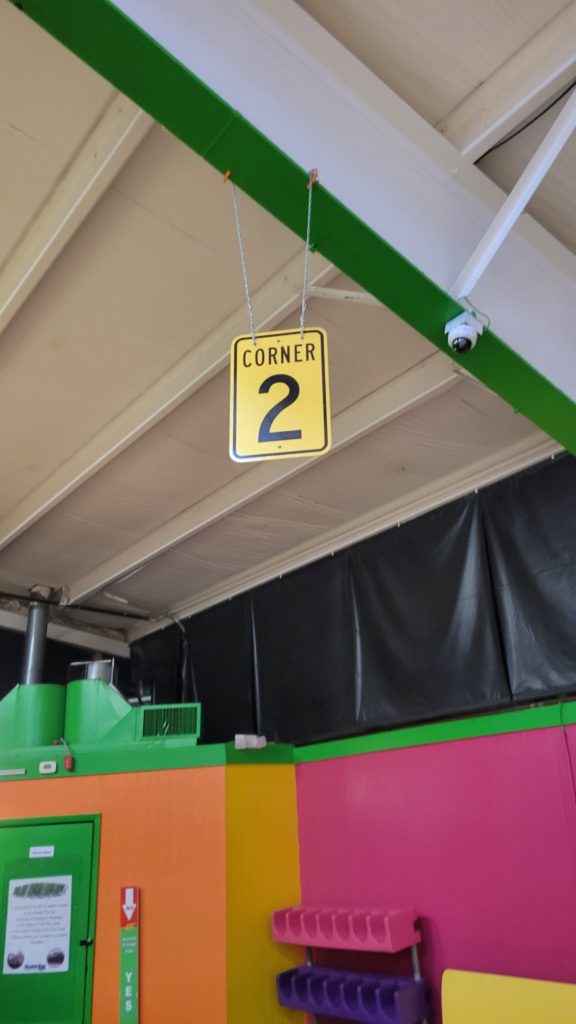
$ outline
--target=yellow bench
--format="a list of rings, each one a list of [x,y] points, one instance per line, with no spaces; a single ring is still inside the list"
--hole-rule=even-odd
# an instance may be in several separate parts
[[[576,1024],[576,985],[453,970],[446,970],[442,979],[442,1007],[444,1024]]]

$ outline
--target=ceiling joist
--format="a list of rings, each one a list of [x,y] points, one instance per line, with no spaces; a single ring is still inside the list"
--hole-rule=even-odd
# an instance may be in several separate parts
[[[490,148],[542,108],[576,80],[576,1],[572,0],[567,6],[435,126],[462,153],[477,162]]]
[[[82,141],[70,164],[40,209],[28,225],[17,244],[0,270],[0,333],[5,329],[34,288],[49,269],[65,246],[149,131],[153,123],[152,119],[126,97],[116,93],[101,117]]]

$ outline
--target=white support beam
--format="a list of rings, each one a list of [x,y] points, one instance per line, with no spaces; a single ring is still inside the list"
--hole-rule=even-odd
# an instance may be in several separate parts
[[[44,204],[27,227],[18,243],[0,269],[0,333],[4,330],[107,188],[149,131],[153,123],[152,119],[131,101],[117,92],[94,127],[92,127]]]
[[[576,79],[576,0],[572,0],[553,19],[435,126],[463,154],[475,161],[479,160],[490,148],[552,100]]]
[[[382,306],[379,300],[368,292],[348,289],[340,289],[317,286],[313,286],[308,289],[308,294],[310,297],[324,300],[342,302],[350,304],[355,304],[377,306]]]
[[[323,188],[447,294],[459,273],[503,202],[503,192],[316,22],[293,0],[219,0],[218,5],[196,0],[115,0],[115,4],[137,25],[301,168],[318,167]],[[490,316],[493,330],[512,350],[572,400],[576,399],[576,382],[573,371],[573,326],[575,313],[576,257],[526,214],[522,217],[482,279],[474,300],[477,306]]]
[[[68,599],[71,604],[101,590],[113,582],[125,577],[152,559],[194,535],[278,485],[310,467],[312,460],[288,460],[275,463],[262,463],[219,489],[173,518],[101,565],[68,585]],[[458,380],[457,367],[442,353],[435,353],[423,362],[359,401],[332,419],[333,446],[326,458],[378,427],[451,387]]]
[[[232,338],[246,330],[247,316],[244,304],[176,363],[149,388],[111,421],[82,448],[63,463],[22,501],[0,519],[0,551],[25,531],[111,460],[151,428],[226,366]],[[298,307],[301,301],[302,275],[302,257],[299,253],[251,297],[258,331],[275,326]],[[310,279],[313,283],[330,281],[338,273],[337,269],[317,253],[310,256]]]
[[[119,657],[130,657],[130,651],[128,644],[124,641],[99,632],[91,632],[86,628],[81,629],[49,621],[47,633],[49,639],[75,646],[86,648],[90,652],[96,651]],[[6,609],[0,608],[0,627],[14,631],[25,633],[27,624],[27,611],[17,612]]]
[[[553,441],[542,441],[542,433],[538,433],[503,449],[495,456],[485,457],[392,503],[386,504],[325,534],[240,573],[186,601],[180,602],[155,621],[138,623],[128,631],[129,643],[174,622],[174,618],[185,618],[271,580],[376,534],[388,528],[400,525],[431,510],[552,456],[563,449]]]

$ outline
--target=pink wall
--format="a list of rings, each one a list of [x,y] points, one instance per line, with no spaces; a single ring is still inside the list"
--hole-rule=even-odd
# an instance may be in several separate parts
[[[576,982],[576,799],[567,745],[576,763],[576,727],[479,738],[300,765],[297,770],[303,903],[414,908],[424,920],[423,972],[438,990],[442,971],[448,967]]]

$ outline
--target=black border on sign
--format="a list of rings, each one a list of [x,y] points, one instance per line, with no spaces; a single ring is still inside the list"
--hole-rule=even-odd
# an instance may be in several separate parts
[[[316,333],[320,334],[321,344],[322,391],[324,434],[324,442],[322,446],[316,449],[298,450],[280,454],[276,453],[264,454],[259,452],[248,455],[240,455],[237,451],[237,348],[239,343],[248,340],[252,341],[252,335],[238,336],[234,341],[233,372],[233,406],[232,429],[232,450],[235,460],[240,461],[260,460],[311,454],[318,454],[328,449],[328,432],[326,360],[326,331],[322,328],[308,328],[303,331],[304,338],[307,334]],[[273,337],[280,337],[287,334],[294,334],[299,333],[298,329],[264,333],[257,333],[256,337],[263,340]]]

